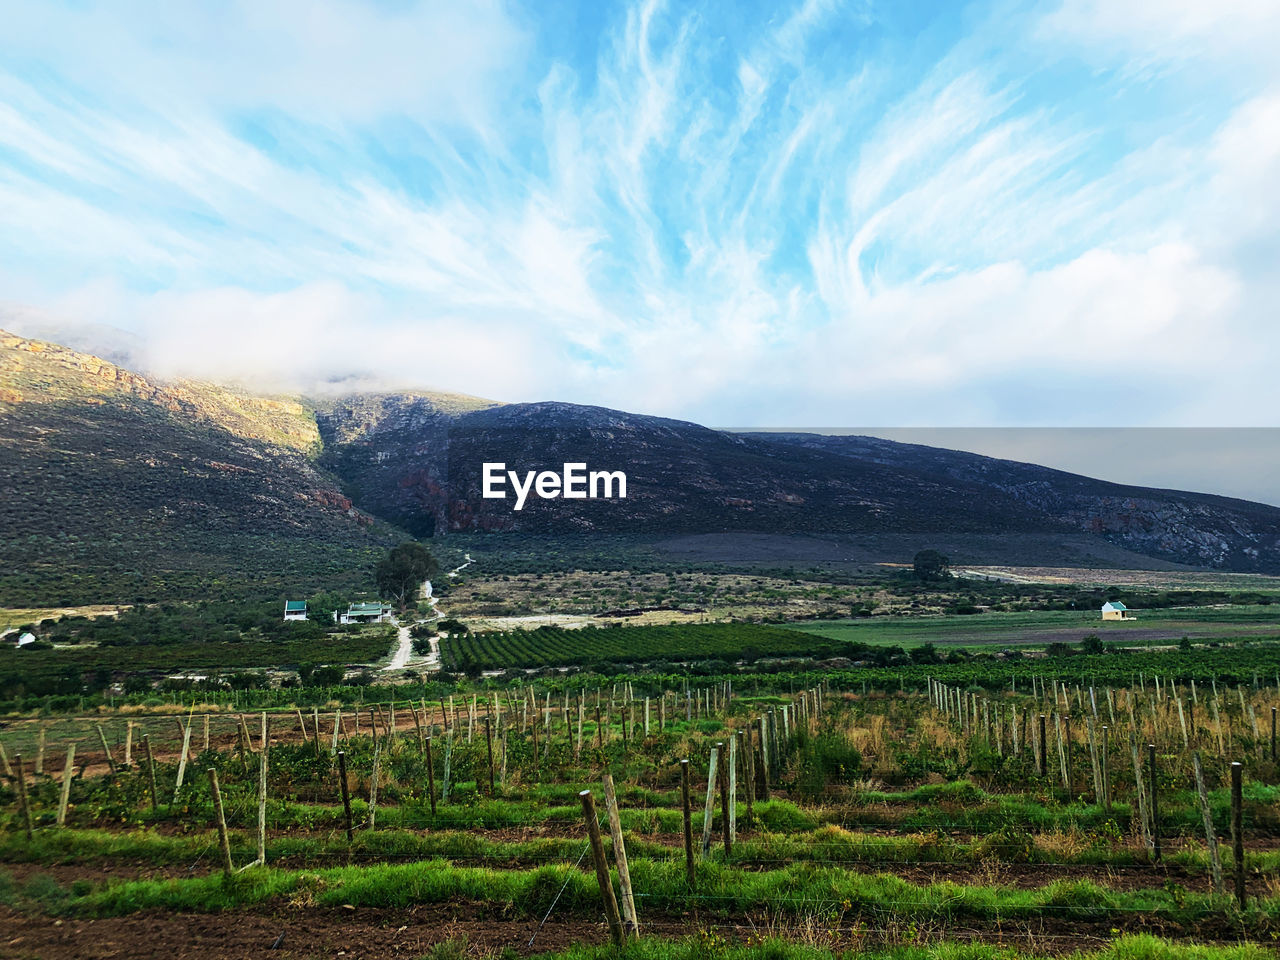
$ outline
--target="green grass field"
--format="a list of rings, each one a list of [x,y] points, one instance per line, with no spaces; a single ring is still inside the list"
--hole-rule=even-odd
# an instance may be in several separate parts
[[[1186,635],[1194,640],[1280,635],[1280,607],[1268,605],[1201,607],[1163,609],[1146,614],[1138,611],[1136,621],[1102,621],[1097,611],[1047,611],[937,616],[868,618],[817,621],[788,624],[790,629],[838,640],[908,647],[929,643],[958,646],[1046,645],[1053,642],[1075,643],[1094,633],[1107,642],[1130,642],[1141,645],[1175,641]]]

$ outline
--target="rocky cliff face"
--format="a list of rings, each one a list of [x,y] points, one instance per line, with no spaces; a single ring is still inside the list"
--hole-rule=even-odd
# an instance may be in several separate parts
[[[871,438],[784,434],[730,434],[689,423],[563,403],[514,404],[448,411],[425,395],[388,395],[331,403],[319,416],[327,465],[343,478],[354,501],[420,535],[483,531],[577,534],[593,531],[668,534],[743,531],[782,533],[863,533],[1039,535],[1051,538],[1085,533],[1148,556],[1200,566],[1249,571],[1280,571],[1280,509],[1225,498],[1122,486],[1032,465]],[[512,501],[482,498],[481,464],[500,461],[517,470],[559,469],[564,462],[585,462],[590,469],[624,470],[629,478],[626,501],[530,499],[521,512],[512,510]]]
[[[192,382],[156,383],[97,358],[36,341],[0,334],[0,529],[0,605],[76,602],[129,602],[176,595],[201,596],[239,583],[241,591],[270,583],[318,584],[345,568],[363,565],[396,534],[355,508],[336,480],[313,463],[320,436],[310,409],[297,399],[259,396]]]
[[[415,392],[308,399],[258,396],[238,389],[194,382],[155,382],[99,358],[0,332],[0,520],[8,534],[0,555],[0,603],[7,586],[59,576],[83,593],[114,568],[158,583],[195,558],[222,557],[225,564],[282,574],[322,556],[348,565],[402,534],[380,520],[419,536],[512,531],[551,535],[618,532],[657,536],[718,532],[908,534],[927,544],[970,533],[1006,542],[1086,536],[1167,560],[1225,569],[1280,572],[1280,509],[1204,495],[1121,486],[1031,465],[869,438],[726,433],[679,421],[562,403],[498,405],[474,398]],[[535,496],[517,513],[512,501],[483,498],[481,465],[501,461],[514,471],[558,470],[567,461],[627,474],[626,500],[542,500]],[[105,586],[90,599],[112,598]]]
[[[296,398],[264,396],[230,387],[185,380],[157,383],[100,358],[41,341],[22,338],[0,330],[0,404],[45,403],[68,400],[80,403],[142,401],[177,415],[215,424],[238,437],[263,441],[294,450],[307,451],[317,448],[321,438],[311,410]]]
[[[799,434],[759,434],[764,439],[791,447],[827,451],[858,462],[870,460],[894,469],[981,485],[1010,498],[1042,515],[1140,553],[1190,565],[1242,571],[1280,572],[1280,511],[1272,506],[1211,495],[1127,486],[1034,465],[874,438]]]

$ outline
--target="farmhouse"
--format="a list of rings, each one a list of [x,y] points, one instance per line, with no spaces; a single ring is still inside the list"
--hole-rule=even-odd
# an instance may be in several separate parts
[[[1117,600],[1104,603],[1101,608],[1102,620],[1129,620],[1136,619],[1136,616],[1121,602]]]
[[[390,604],[378,602],[351,603],[346,613],[340,615],[339,622],[345,624],[385,622],[391,618],[392,608]]]
[[[18,648],[35,642],[36,638],[31,632],[24,632],[17,638],[16,645]]]
[[[284,621],[304,621],[308,619],[306,601],[296,600],[286,600],[284,611]]]

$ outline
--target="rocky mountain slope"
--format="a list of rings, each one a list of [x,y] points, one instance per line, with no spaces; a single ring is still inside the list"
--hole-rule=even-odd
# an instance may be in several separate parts
[[[980,485],[1080,531],[1099,536],[1136,552],[1190,565],[1245,571],[1275,571],[1280,568],[1280,510],[1268,505],[1219,496],[1117,484],[1039,466],[956,451],[866,437],[807,434],[753,434],[758,438],[787,446],[836,454],[858,463],[875,462],[892,469]]]
[[[248,585],[296,589],[334,581],[352,567],[366,565],[395,533],[354,507],[335,479],[314,464],[320,441],[313,411],[295,398],[261,397],[237,390],[192,382],[156,383],[94,356],[0,332],[0,528],[0,605],[149,600],[172,595],[210,596],[240,592]]]
[[[953,543],[965,537],[1022,545],[1093,542],[1171,561],[1232,570],[1280,572],[1280,509],[1225,498],[1117,485],[1027,464],[867,438],[788,434],[735,434],[678,421],[563,403],[497,404],[471,397],[415,392],[308,399],[263,396],[210,383],[155,381],[88,354],[0,332],[0,562],[0,604],[114,601],[288,590],[360,581],[377,552],[404,534],[446,537],[454,533],[511,532],[550,536],[615,533],[667,538],[696,534],[857,535],[925,545]],[[516,471],[558,469],[565,461],[628,474],[626,500],[530,500],[523,510],[481,495],[481,464],[500,461]]]
[[[331,405],[318,416],[328,465],[348,482],[354,500],[420,535],[464,531],[693,533],[720,532],[907,534],[926,538],[961,534],[1057,538],[1086,536],[1165,561],[1241,571],[1280,571],[1280,509],[1216,496],[1120,485],[1036,466],[940,449],[862,437],[722,432],[689,423],[563,403],[492,405],[449,411],[423,397],[362,397],[359,409],[377,409],[378,417],[354,417],[351,406]],[[565,461],[583,461],[592,469],[626,470],[629,486],[627,501],[530,499],[523,511],[513,512],[511,501],[482,499],[480,470],[485,461],[505,462],[513,469],[556,469]]]

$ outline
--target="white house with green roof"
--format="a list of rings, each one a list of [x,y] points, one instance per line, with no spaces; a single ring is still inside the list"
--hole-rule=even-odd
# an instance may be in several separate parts
[[[285,600],[284,621],[304,621],[308,619],[306,601],[300,600]]]
[[[339,623],[346,624],[384,622],[391,619],[392,608],[390,604],[379,602],[362,602],[349,604],[347,612],[339,615]]]
[[[1101,610],[1103,620],[1129,620],[1136,619],[1136,616],[1121,602],[1117,600],[1107,602],[1102,605]]]

